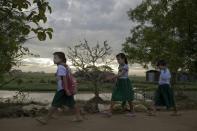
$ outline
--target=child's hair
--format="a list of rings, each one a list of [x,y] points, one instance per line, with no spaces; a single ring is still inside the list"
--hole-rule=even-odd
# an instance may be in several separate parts
[[[116,58],[118,58],[118,57],[122,59],[124,59],[126,65],[127,63],[128,65],[128,61],[126,55],[124,53],[120,53],[116,55]]]
[[[157,62],[157,66],[167,66],[167,64],[165,60],[160,60]]]
[[[56,52],[54,53],[53,54],[53,55],[57,55],[62,61],[62,62],[66,63],[67,61],[67,60],[64,53],[62,52]]]

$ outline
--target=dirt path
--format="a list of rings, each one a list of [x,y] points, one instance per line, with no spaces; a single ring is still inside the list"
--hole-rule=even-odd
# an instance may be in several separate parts
[[[169,112],[159,112],[157,116],[155,117],[149,117],[142,113],[137,113],[137,116],[134,118],[130,118],[123,115],[114,115],[113,117],[109,118],[105,118],[102,116],[98,114],[94,115],[89,115],[87,120],[81,123],[74,123],[70,121],[72,117],[65,117],[67,116],[60,117],[57,119],[51,120],[49,124],[44,126],[41,125],[31,118],[8,119],[0,119],[0,131],[197,131],[197,111],[186,111],[182,112],[182,116],[177,117],[173,117],[169,115]]]

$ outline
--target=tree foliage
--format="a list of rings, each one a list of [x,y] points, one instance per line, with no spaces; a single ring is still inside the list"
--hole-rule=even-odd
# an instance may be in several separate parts
[[[81,42],[73,47],[68,47],[68,57],[71,61],[73,65],[74,66],[75,66],[78,71],[83,72],[84,76],[87,80],[91,81],[94,86],[94,90],[95,96],[99,96],[98,82],[100,82],[103,72],[112,72],[112,68],[107,65],[113,61],[113,59],[111,56],[112,51],[111,48],[106,41],[103,42],[103,46],[98,43],[94,46],[91,47],[86,39],[84,42]]]
[[[0,35],[0,74],[2,74],[10,70],[13,65],[16,65],[20,57],[26,54],[28,54],[33,55],[28,51],[30,50],[22,45],[29,39],[36,37],[40,40],[42,41],[46,39],[48,34],[48,36],[51,40],[53,29],[51,28],[46,28],[42,27],[44,22],[45,24],[47,20],[47,18],[46,14],[48,10],[50,14],[52,12],[51,8],[46,0],[0,0],[0,28],[1,26]],[[29,37],[31,33],[32,37]]]
[[[194,72],[197,72],[197,0],[145,0],[139,5],[135,9],[131,9],[128,13],[130,20],[136,23],[135,27],[131,29],[131,36],[126,38],[126,41],[123,45],[123,50],[129,57],[130,61],[142,64],[144,67],[148,67],[150,63],[153,67],[158,59],[164,59],[168,61],[169,66],[173,72],[177,72],[178,70]]]

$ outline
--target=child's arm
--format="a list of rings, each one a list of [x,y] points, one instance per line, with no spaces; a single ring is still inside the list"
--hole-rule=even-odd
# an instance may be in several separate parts
[[[67,86],[68,84],[67,85],[67,80],[66,76],[62,76],[63,80],[64,85],[65,83],[64,87],[67,95],[70,96],[71,95],[70,91],[69,91]]]
[[[121,70],[118,74],[118,77],[124,76],[128,71],[128,67],[129,69],[128,65],[124,65]]]
[[[122,69],[122,71],[118,73],[117,77],[120,77],[124,75],[127,71],[126,69]]]
[[[127,71],[126,69],[122,69],[122,71],[117,74],[119,75],[115,75],[112,79],[116,79],[124,75]]]

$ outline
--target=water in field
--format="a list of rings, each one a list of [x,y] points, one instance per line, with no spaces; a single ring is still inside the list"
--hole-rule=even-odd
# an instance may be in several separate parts
[[[25,93],[28,97],[27,96],[28,100],[31,100],[39,102],[51,102],[54,96],[54,92],[28,92],[30,93],[25,92]],[[78,100],[86,101],[94,97],[94,94],[92,93],[77,93],[79,94],[75,95],[75,99]],[[0,91],[0,98],[12,98],[15,94],[16,96],[16,91]],[[197,100],[197,91],[185,91],[184,94],[185,95],[189,97],[189,98],[193,100]],[[111,93],[102,93],[101,92],[100,97],[105,100],[110,100],[111,98]],[[142,99],[140,100],[144,99],[143,95],[138,93],[135,93],[135,98],[138,99]],[[149,98],[153,97],[154,92],[147,92],[146,95]]]
[[[25,92],[25,94],[29,97],[26,97],[30,100],[42,102],[51,102],[53,98],[55,93],[53,92],[31,92],[29,93]],[[85,101],[90,99],[94,97],[94,94],[92,93],[80,93],[76,95],[75,94],[75,99],[80,100],[81,100]],[[12,98],[15,94],[16,96],[16,91],[0,91],[0,98]],[[103,93],[99,95],[105,100],[110,100],[111,96],[111,93]]]

